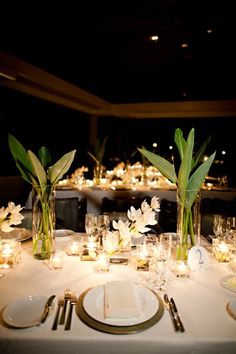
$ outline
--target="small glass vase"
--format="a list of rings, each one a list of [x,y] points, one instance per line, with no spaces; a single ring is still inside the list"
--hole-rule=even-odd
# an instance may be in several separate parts
[[[102,178],[103,174],[103,171],[102,164],[96,164],[93,170],[93,183],[96,187],[96,185],[100,185],[101,183]]]
[[[188,250],[193,246],[200,243],[201,223],[201,214],[200,210],[201,200],[201,195],[200,191],[186,191],[186,198],[184,203],[181,199],[179,190],[177,190],[177,233],[178,239],[177,243],[176,256],[177,260],[187,260],[188,254]],[[188,193],[194,192],[194,199],[189,208],[188,201]]]
[[[40,260],[49,259],[51,255],[55,253],[55,238],[54,234],[55,226],[55,190],[49,185],[47,186],[34,186],[32,193],[32,226],[33,248],[33,254],[35,258]]]

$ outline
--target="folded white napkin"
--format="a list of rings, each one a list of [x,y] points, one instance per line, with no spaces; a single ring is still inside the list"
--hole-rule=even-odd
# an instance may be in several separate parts
[[[138,298],[138,294],[135,291],[133,283],[129,281],[111,281],[104,284],[104,312],[105,318],[109,317],[124,318],[129,318],[136,317],[140,315],[140,310]]]

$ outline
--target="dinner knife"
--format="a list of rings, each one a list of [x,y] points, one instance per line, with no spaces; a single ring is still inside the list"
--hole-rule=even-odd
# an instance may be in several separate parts
[[[57,296],[55,295],[51,295],[48,299],[45,305],[43,314],[42,315],[40,321],[40,323],[44,323],[46,320],[48,316],[50,308],[54,299]]]
[[[164,299],[167,310],[168,310],[173,323],[175,331],[179,331],[180,330],[179,327],[177,319],[173,310],[173,307],[169,300],[168,295],[166,294],[164,294]]]
[[[178,330],[182,332],[186,331],[185,330],[185,329],[181,320],[178,312],[177,307],[173,298],[170,298],[170,306],[171,306],[174,313],[175,318],[176,318],[178,326]]]

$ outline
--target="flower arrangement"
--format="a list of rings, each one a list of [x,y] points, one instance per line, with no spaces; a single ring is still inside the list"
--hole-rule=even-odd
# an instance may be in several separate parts
[[[188,135],[187,140],[184,139],[182,130],[178,128],[175,131],[175,135],[174,140],[178,150],[180,159],[180,164],[178,172],[176,172],[176,166],[160,156],[153,153],[145,149],[138,149],[154,166],[158,168],[161,173],[173,183],[175,183],[177,187],[177,201],[181,207],[181,213],[180,217],[179,230],[177,230],[181,235],[181,243],[187,246],[189,234],[190,235],[191,245],[195,244],[193,224],[192,206],[214,160],[215,156],[215,152],[206,160],[202,163],[203,156],[210,139],[210,137],[205,140],[205,141],[194,154],[194,142],[195,132],[193,127]]]
[[[36,258],[42,259],[49,258],[53,250],[53,235],[55,224],[55,206],[53,202],[53,194],[55,186],[69,169],[74,159],[76,150],[71,151],[61,157],[56,163],[52,164],[51,154],[47,148],[43,146],[39,149],[37,157],[31,150],[26,151],[26,150],[23,146],[13,135],[9,134],[8,137],[9,148],[23,179],[30,183],[32,185],[36,203],[33,203],[33,218],[32,222],[33,230],[33,251]]]
[[[23,208],[20,204],[16,206],[14,202],[8,202],[8,206],[5,208],[6,207],[1,207],[0,210],[0,230],[4,232],[10,232],[15,229],[11,226],[14,225],[19,225],[22,221],[24,218],[24,217],[20,212]]]
[[[143,201],[140,208],[136,210],[133,206],[127,211],[128,220],[124,222],[124,221],[120,220],[117,222],[113,219],[113,228],[119,232],[119,240],[120,238],[119,245],[121,247],[126,247],[129,242],[131,241],[131,237],[138,238],[142,236],[146,232],[150,231],[149,225],[154,225],[158,223],[155,217],[156,213],[160,211],[160,204],[158,198],[154,196],[151,200],[150,206],[146,200]]]

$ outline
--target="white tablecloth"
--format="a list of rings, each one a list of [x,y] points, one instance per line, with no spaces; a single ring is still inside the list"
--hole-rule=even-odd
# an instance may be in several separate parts
[[[59,326],[56,332],[51,330],[55,312],[40,326],[22,329],[15,329],[7,327],[1,317],[0,328],[0,352],[6,354],[11,353],[18,354],[47,354],[60,353],[101,354],[117,354],[122,352],[132,354],[212,354],[232,354],[236,352],[236,321],[230,317],[226,311],[226,305],[228,301],[235,299],[236,294],[221,287],[219,283],[219,279],[230,272],[228,264],[218,264],[211,255],[209,270],[191,274],[190,279],[177,279],[171,273],[167,291],[169,297],[174,296],[186,330],[183,334],[174,332],[172,323],[169,314],[166,310],[160,321],[150,328],[136,334],[120,335],[109,334],[97,331],[84,324],[74,312],[71,331],[64,331],[63,326]],[[54,293],[59,297],[64,293],[64,289],[70,288],[79,295],[88,288],[112,280],[126,280],[131,279],[137,282],[142,282],[145,273],[136,271],[131,265],[111,265],[109,273],[96,273],[94,262],[81,261],[76,257],[65,256],[63,270],[50,270],[43,261],[35,260],[32,255],[32,241],[25,241],[23,245],[22,262],[13,270],[0,270],[6,274],[4,278],[0,280],[0,308],[2,309],[9,303],[17,298],[35,294],[47,296]],[[70,237],[58,238],[56,240],[58,249],[70,241]]]

